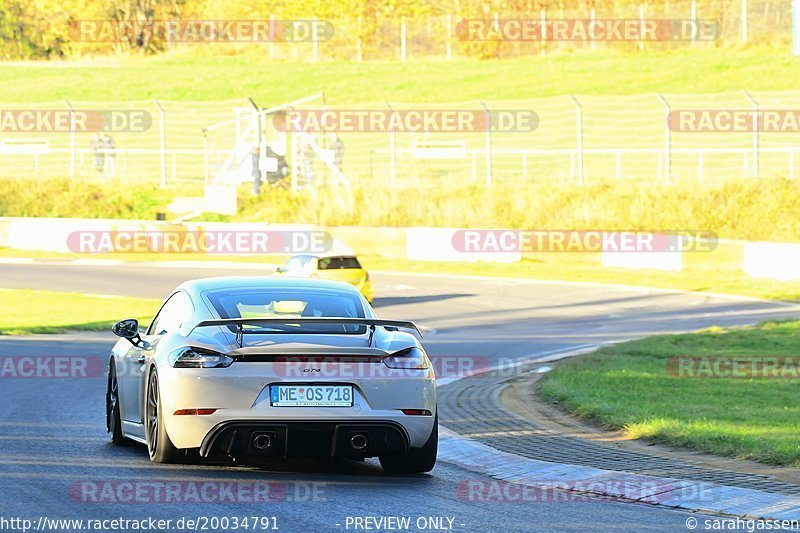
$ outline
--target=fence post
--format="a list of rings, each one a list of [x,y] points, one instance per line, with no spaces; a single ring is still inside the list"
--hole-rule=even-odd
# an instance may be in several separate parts
[[[66,104],[70,111],[70,177],[73,182],[76,178],[76,154],[77,146],[76,131],[75,110],[69,100],[65,100]]]
[[[363,59],[363,41],[362,37],[363,27],[363,19],[360,15],[358,18],[358,30],[357,43],[356,41],[357,47],[357,61],[362,63]]]
[[[546,9],[541,9],[540,13],[541,37],[541,56],[546,56],[547,29],[546,20],[547,20],[546,13]]]
[[[298,144],[297,139],[301,132],[299,118],[293,125],[290,121],[285,123],[290,133],[290,147],[291,153],[290,180],[292,194],[298,191],[298,167],[304,155],[297,152],[304,149],[303,148],[302,144]],[[292,106],[287,106],[287,110],[293,110]]]
[[[760,172],[759,149],[759,141],[758,118],[759,111],[757,102],[748,91],[743,92],[753,106],[753,168],[754,178],[758,179]]]
[[[447,60],[452,60],[452,49],[453,31],[452,14],[448,13],[446,17],[447,32],[446,55]]]
[[[269,53],[270,61],[274,61],[275,59],[275,16],[271,14],[269,18]]]
[[[490,112],[488,108],[482,100],[480,100],[480,104],[484,108],[486,113],[485,124],[485,154],[486,166],[485,171],[486,187],[491,189],[493,176],[492,175],[493,170],[492,165],[492,148],[491,129],[492,125]]]
[[[577,133],[576,151],[577,161],[577,174],[579,186],[583,186],[584,178],[583,151],[582,110],[582,106],[574,95],[568,95],[575,105],[576,107]]]
[[[166,168],[167,164],[166,159],[166,132],[165,128],[166,122],[166,114],[164,109],[158,100],[154,101],[159,110],[160,138],[160,158],[161,180],[161,188],[166,188],[167,182],[167,172]]]
[[[671,178],[671,139],[670,116],[671,109],[670,105],[666,99],[661,93],[657,93],[657,95],[664,107],[665,113],[665,145],[664,149],[665,173],[665,183],[669,185]]]
[[[692,22],[692,27],[691,46],[694,47],[696,46],[697,22],[696,9],[696,0],[692,0],[690,7],[690,18]]]
[[[742,43],[746,43],[748,38],[748,5],[747,0],[741,0],[741,39]]]
[[[406,62],[407,57],[406,38],[407,37],[406,32],[406,21],[405,17],[401,17],[400,38],[400,53],[402,62]]]
[[[317,19],[313,19],[312,24],[312,35],[313,57],[313,62],[319,62],[319,44],[317,26]]]
[[[640,30],[640,35],[644,35],[644,23],[645,9],[644,4],[639,3],[639,17],[640,25],[639,32]],[[640,39],[639,46],[640,51],[644,50],[644,41]]]
[[[259,155],[258,159],[259,163],[259,178],[262,182],[266,180],[266,167],[262,162],[266,162],[266,139],[265,135],[267,118],[265,114],[252,97],[248,97],[248,100],[253,107],[256,114],[256,121],[258,129],[256,137],[257,147],[258,145]]]
[[[204,159],[204,181],[207,186],[210,182],[209,155],[208,130],[203,127],[202,131],[204,139],[203,145]]]
[[[800,56],[800,0],[793,0],[792,3],[793,48],[793,56]]]
[[[386,105],[390,111],[392,120],[392,127],[390,131],[390,185],[395,188],[396,184],[396,132],[394,126],[394,110],[388,101]]]

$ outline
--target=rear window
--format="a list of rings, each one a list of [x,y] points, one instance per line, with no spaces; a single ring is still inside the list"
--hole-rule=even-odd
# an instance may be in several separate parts
[[[361,266],[356,257],[328,257],[319,259],[318,264],[318,270],[324,270],[349,269],[361,269]]]
[[[221,318],[365,318],[365,311],[357,295],[339,291],[273,291],[256,288],[245,288],[233,290],[227,289],[208,291],[207,297]],[[366,332],[366,326],[356,325],[322,324],[305,324],[301,326],[289,322],[264,325],[245,325],[243,329],[268,333],[278,332],[308,333],[347,333],[360,334]],[[230,326],[231,331],[235,331],[235,326]]]

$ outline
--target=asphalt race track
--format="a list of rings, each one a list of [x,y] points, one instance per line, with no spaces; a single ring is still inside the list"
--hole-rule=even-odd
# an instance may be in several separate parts
[[[34,528],[42,516],[52,519],[145,519],[198,520],[210,531],[223,529],[223,525],[206,519],[217,518],[273,517],[280,531],[346,531],[378,529],[376,522],[356,522],[356,518],[411,517],[411,530],[416,532],[419,518],[426,530],[482,531],[686,531],[686,519],[699,516],[647,505],[601,501],[558,501],[527,503],[496,503],[464,501],[457,490],[458,484],[481,477],[441,461],[429,476],[386,476],[376,462],[331,464],[308,461],[276,464],[260,469],[226,466],[151,465],[143,446],[113,447],[108,441],[104,425],[105,376],[96,372],[82,379],[0,379],[0,440],[4,452],[0,456],[0,516],[32,519]],[[577,347],[617,341],[656,333],[685,331],[707,326],[740,324],[797,315],[796,309],[761,302],[619,287],[375,273],[376,307],[382,317],[412,319],[427,329],[426,347],[433,356],[470,356],[492,364]],[[0,264],[0,287],[26,288],[162,298],[181,281],[192,278],[235,274],[254,275],[256,271],[134,266],[98,266],[53,264]],[[82,355],[95,357],[102,366],[115,339],[110,333],[0,338],[0,356]],[[184,500],[174,502],[148,496],[120,502],[121,485],[152,488],[176,480],[183,487],[232,483],[240,489],[269,482],[271,502],[252,504],[245,489],[234,501]]]

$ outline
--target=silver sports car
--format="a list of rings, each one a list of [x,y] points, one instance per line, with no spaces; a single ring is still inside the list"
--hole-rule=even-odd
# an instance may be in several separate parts
[[[378,457],[385,471],[397,473],[429,472],[435,465],[438,443],[437,406],[434,369],[417,337],[419,331],[413,322],[378,319],[366,299],[351,285],[331,281],[275,277],[225,277],[188,281],[173,291],[144,333],[135,319],[122,320],[112,328],[120,338],[110,356],[106,401],[107,428],[114,443],[120,444],[129,439],[146,444],[153,462],[178,462],[193,458],[223,459],[245,462],[292,457]]]

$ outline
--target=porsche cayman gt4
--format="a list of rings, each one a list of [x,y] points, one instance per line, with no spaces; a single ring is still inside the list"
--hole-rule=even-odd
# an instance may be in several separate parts
[[[118,322],[113,329],[120,338],[111,352],[106,400],[107,428],[114,444],[132,440],[146,444],[152,462],[180,462],[186,459],[231,459],[242,462],[298,457],[378,457],[385,471],[397,473],[429,472],[435,465],[438,443],[437,405],[434,369],[420,341],[420,332],[413,322],[379,319],[364,296],[349,284],[317,279],[273,277],[227,277],[188,281],[173,290],[147,329],[141,330],[135,318]]]

